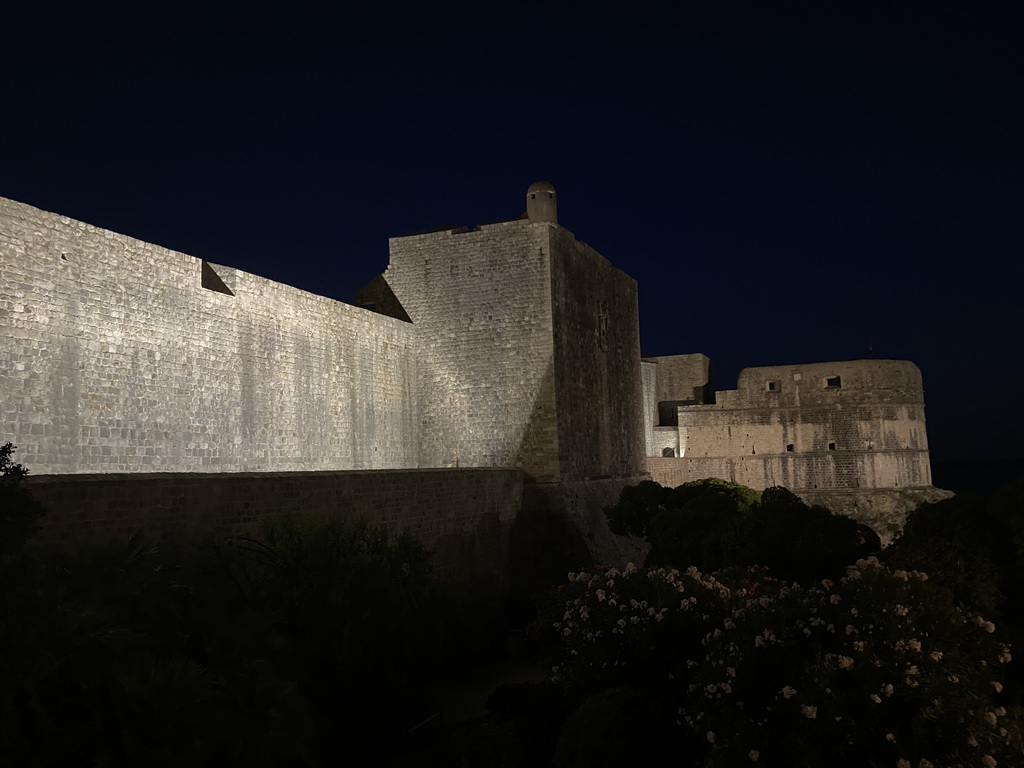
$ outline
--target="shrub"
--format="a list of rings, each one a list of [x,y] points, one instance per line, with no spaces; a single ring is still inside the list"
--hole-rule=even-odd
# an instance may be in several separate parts
[[[1024,507],[1024,478],[992,494],[958,496],[935,503],[922,505],[911,514],[901,535],[880,557],[893,567],[927,571],[934,582],[949,589],[957,602],[967,610],[982,613],[992,619],[1014,646],[1024,643],[1024,518],[1020,515]],[[1024,694],[1024,681],[1019,661],[1008,667],[1011,700],[1019,702]]]
[[[689,765],[817,767],[823,765],[886,766],[1018,764],[1023,744],[1019,711],[1002,703],[1003,667],[1011,658],[990,620],[955,606],[948,592],[918,573],[887,569],[873,558],[861,561],[842,579],[804,587],[768,580],[758,570],[730,572],[720,579],[696,573],[674,574],[658,570],[596,579],[588,574],[564,607],[558,675],[567,689],[589,680],[589,696],[607,689],[646,690],[650,701],[663,701],[666,690],[675,694],[664,706],[677,722],[661,739],[678,747],[676,754]],[[656,586],[676,581],[681,599],[654,609],[662,621],[645,623],[646,608],[617,600],[633,593],[645,581]],[[633,694],[621,691],[596,700],[564,736],[568,741],[588,721],[591,738],[601,741],[599,723],[616,702]],[[613,673],[622,667],[635,669],[635,676]],[[608,610],[609,594],[614,590],[617,604]],[[690,593],[697,601],[687,608]]]
[[[284,517],[266,522],[257,537],[232,539],[216,549],[222,567],[234,586],[234,597],[260,614],[273,616],[286,644],[289,674],[318,713],[323,752],[356,755],[386,747],[421,687],[435,669],[440,654],[436,591],[431,579],[427,552],[408,535],[391,538],[384,530],[364,523],[331,519],[316,521],[295,517]]]
[[[1004,764],[1022,748],[1019,721],[998,704],[1001,665],[1010,659],[1009,649],[993,637],[994,626],[979,615],[970,616],[951,603],[946,591],[934,587],[923,574],[888,570],[872,558],[859,563],[841,581],[808,588],[782,588],[777,595],[747,598],[706,638],[708,651],[698,662],[683,720],[689,731],[704,734],[716,765],[749,765],[753,753],[766,765],[896,765],[903,759],[911,764],[982,765],[985,754]]]
[[[536,632],[545,631],[555,664],[553,670],[554,678],[579,698],[607,688],[649,680],[662,681],[674,668],[681,653],[696,653],[699,649],[699,640],[722,610],[721,601],[730,594],[728,588],[713,578],[704,576],[692,568],[685,572],[672,569],[639,570],[631,564],[622,570],[598,568],[577,574],[569,574],[569,583],[555,591],[540,611]]]
[[[35,606],[20,612],[18,625],[38,640],[33,648],[22,646],[19,659],[4,658],[11,666],[0,674],[8,683],[0,698],[16,715],[11,731],[0,728],[0,750],[34,764],[185,765],[290,765],[307,752],[312,733],[308,704],[292,682],[281,678],[283,642],[270,619],[224,599],[224,585],[203,572],[196,557],[159,547],[137,533],[126,540],[84,545],[71,552],[47,553],[38,573]]]
[[[884,560],[896,567],[924,570],[936,581],[950,588],[961,604],[987,613],[1006,612],[1008,618],[1017,618],[1018,610],[1005,611],[1008,598],[1019,606],[1024,595],[1024,521],[1020,513],[1024,505],[1024,479],[994,494],[957,496],[934,503],[923,504],[910,515],[901,534],[882,556]]]
[[[413,699],[417,682],[436,665],[439,638],[426,553],[407,537],[392,538],[363,524],[322,523],[288,519],[267,526],[259,536],[195,546],[158,545],[138,535],[61,553],[38,553],[39,562],[0,595],[5,618],[0,624],[0,752],[17,764],[202,765],[288,766],[308,763],[315,753],[330,761],[341,755],[358,760],[387,748],[403,707]]]
[[[684,568],[692,566],[706,572],[725,568],[759,565],[769,567],[778,578],[801,581],[840,577],[848,564],[879,549],[879,539],[868,528],[819,506],[810,506],[783,487],[770,488],[760,493],[739,484],[709,478],[669,489],[650,481],[623,490],[618,504],[605,511],[613,532],[645,537],[651,546],[645,565]]]
[[[534,631],[546,637],[553,661],[552,680],[561,689],[564,700],[563,712],[577,710],[565,720],[557,750],[559,765],[590,766],[621,764],[623,749],[630,750],[634,761],[657,757],[660,750],[670,749],[679,756],[679,735],[666,727],[672,724],[687,671],[678,672],[680,658],[688,658],[701,652],[700,642],[722,611],[722,604],[731,592],[725,585],[692,569],[682,572],[672,569],[641,570],[629,565],[623,569],[598,567],[578,574],[569,574],[569,583],[552,592],[541,610]]]
[[[767,567],[776,578],[803,583],[840,578],[849,564],[876,551],[880,543],[877,536],[865,540],[860,526],[850,518],[832,513],[820,505],[808,505],[799,497],[783,487],[773,487],[762,492],[760,500],[738,519],[732,529],[725,566],[746,566],[757,565]]]
[[[0,446],[0,555],[7,555],[19,551],[38,529],[38,524],[45,511],[41,505],[33,498],[22,482],[29,470],[11,460],[16,448],[9,442]]]

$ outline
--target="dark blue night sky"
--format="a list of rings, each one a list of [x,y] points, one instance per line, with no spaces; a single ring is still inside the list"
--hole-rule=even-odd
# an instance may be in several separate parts
[[[23,11],[6,21],[0,129],[0,195],[345,301],[387,264],[387,237],[448,225],[477,224],[519,217],[529,183],[546,178],[557,186],[561,223],[639,281],[644,355],[702,352],[714,359],[717,388],[731,388],[741,367],[859,358],[872,343],[876,357],[913,359],[924,373],[933,459],[1024,458],[1024,368],[1021,339],[1024,146],[1024,9],[1019,3],[909,2],[869,11],[853,3],[721,3],[658,5],[630,4],[602,13],[591,4],[392,5],[356,14],[328,4],[291,4],[288,12],[209,10],[210,4],[105,6],[61,14],[54,7]]]

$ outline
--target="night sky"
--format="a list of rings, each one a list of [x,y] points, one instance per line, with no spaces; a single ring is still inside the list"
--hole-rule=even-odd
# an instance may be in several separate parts
[[[1024,148],[1024,4],[972,2],[857,4],[830,1],[812,3],[615,4],[616,11],[598,12],[594,3],[394,5],[356,13],[337,6],[293,3],[286,12],[210,10],[204,5],[146,3],[65,11],[39,3],[5,20],[0,121],[0,195],[344,301],[388,264],[387,238],[448,225],[474,225],[519,217],[529,183],[549,179],[558,189],[560,223],[639,281],[643,354],[706,353],[714,362],[717,389],[732,388],[744,366],[854,359],[866,356],[914,360],[923,371],[933,459],[1024,458],[1024,368],[1021,332]]]

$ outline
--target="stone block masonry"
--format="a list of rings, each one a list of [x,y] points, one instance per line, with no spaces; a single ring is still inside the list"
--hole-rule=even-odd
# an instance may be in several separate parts
[[[523,220],[486,225],[472,231],[454,230],[391,239],[390,264],[383,277],[416,329],[419,355],[419,461],[422,466],[520,466],[537,478],[554,479],[559,475],[554,387],[549,228],[553,226]]]
[[[552,257],[552,290],[555,391],[558,420],[558,450],[563,482],[639,476],[644,473],[643,387],[639,369],[640,345],[636,282],[585,243],[579,242],[565,229],[549,225]]]
[[[19,460],[34,473],[284,471],[415,467],[418,463],[418,420],[415,404],[416,356],[412,351],[412,327],[407,323],[240,272],[8,200],[0,199],[0,422],[0,440],[16,443]]]
[[[715,403],[675,406],[674,427],[648,427],[648,466],[653,475],[676,478],[720,477],[759,489],[779,484],[795,490],[914,488],[931,486],[921,373],[911,362],[890,360],[863,360],[745,369],[740,375],[737,390],[716,392]],[[679,457],[674,463],[669,452],[658,451],[662,443]]]
[[[364,496],[393,516],[412,515],[422,540],[437,540],[407,492],[428,482],[402,472],[416,468],[515,468],[528,483],[526,511],[540,521],[538,503],[577,528],[569,549],[612,553],[619,544],[607,538],[601,511],[625,484],[652,475],[672,483],[718,476],[760,488],[781,483],[797,491],[851,492],[930,487],[920,372],[909,362],[872,360],[744,370],[736,391],[713,392],[710,360],[699,354],[640,359],[636,281],[558,224],[556,189],[544,181],[528,189],[523,218],[391,239],[388,269],[361,292],[359,308],[0,198],[0,440],[18,445],[17,458],[35,475],[89,475],[79,487],[37,477],[39,488],[76,488],[82,496],[98,495],[97,507],[79,506],[63,532],[119,532],[138,515],[163,528],[248,524],[247,508],[262,509],[250,486],[281,502],[324,499]],[[361,484],[363,470],[390,470],[375,476],[389,502]],[[115,488],[119,484],[157,505],[151,514]],[[141,473],[241,474],[219,479]],[[477,547],[471,534],[458,547]]]
[[[450,230],[392,239],[390,264],[383,276],[387,291],[378,283],[369,286],[364,298],[391,310],[410,319],[417,333],[420,416],[420,465],[521,466],[539,483],[636,476],[643,473],[642,389],[638,375],[639,335],[636,282],[554,221],[523,219],[468,230]]]
[[[520,470],[496,468],[328,472],[181,474],[113,474],[30,476],[26,481],[33,494],[49,511],[37,540],[43,546],[127,536],[138,529],[155,538],[201,537],[208,533],[224,535],[247,534],[257,531],[260,520],[289,513],[315,517],[363,518],[397,533],[407,530],[432,553],[435,576],[444,583],[468,585],[481,582],[497,588],[509,586],[510,530],[519,513],[523,495],[523,474]]]
[[[716,392],[713,404],[674,405],[674,425],[648,428],[648,469],[653,480],[670,487],[713,476],[760,490],[778,485],[787,487],[813,503],[819,503],[870,525],[885,539],[920,500],[934,500],[949,494],[932,488],[920,370],[910,362],[890,360],[861,360],[802,365],[749,368],[740,373],[737,390]],[[655,377],[665,358],[655,358]]]

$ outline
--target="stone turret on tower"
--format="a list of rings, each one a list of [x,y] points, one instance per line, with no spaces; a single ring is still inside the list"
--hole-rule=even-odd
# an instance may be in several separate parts
[[[547,181],[540,181],[531,185],[527,192],[527,218],[532,223],[546,222],[551,223],[557,223],[557,201],[555,187]]]

